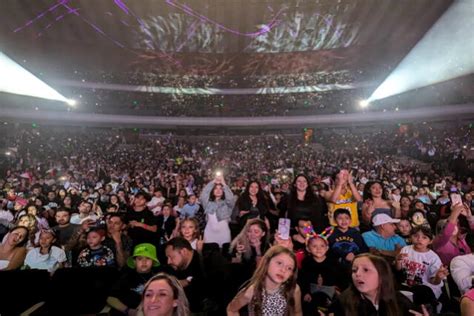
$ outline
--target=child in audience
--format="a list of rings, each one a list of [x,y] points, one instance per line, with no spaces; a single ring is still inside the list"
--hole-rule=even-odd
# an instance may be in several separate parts
[[[79,256],[77,260],[77,264],[81,267],[115,266],[115,260],[114,255],[111,249],[107,247],[102,245],[105,238],[105,229],[101,228],[91,228],[87,233],[86,238],[88,246],[80,252]]]
[[[127,264],[130,269],[126,269],[125,272],[113,287],[109,296],[107,299],[107,303],[117,311],[123,314],[128,315],[135,313],[137,308],[140,303],[144,288],[149,279],[151,279],[156,272],[154,268],[159,267],[160,264],[157,258],[155,245],[144,243],[135,246],[132,257],[128,257]]]
[[[265,315],[280,316],[287,315],[302,316],[301,301],[301,292],[299,287],[296,282],[297,276],[296,258],[292,251],[282,246],[272,246],[265,254],[251,279],[248,285],[243,288],[234,298],[227,307],[227,316],[238,316],[241,308],[248,305],[249,315]]]
[[[414,293],[414,300],[415,304],[430,304],[436,307],[438,299],[442,293],[443,280],[448,276],[449,272],[447,268],[443,266],[439,257],[436,253],[429,248],[433,240],[433,235],[429,227],[421,225],[413,228],[411,233],[412,245],[403,247],[396,259],[396,269],[404,272],[404,282],[410,291]]]
[[[368,248],[362,236],[358,230],[350,226],[351,222],[351,214],[349,210],[340,208],[334,212],[334,219],[337,225],[332,234],[328,236],[328,240],[332,253],[340,263],[347,267],[349,267],[356,254],[368,252]]]
[[[197,205],[197,200],[196,195],[193,194],[188,196],[187,202],[183,207],[181,211],[181,218],[186,218],[188,217],[193,218],[199,210],[200,207],[198,203]]]
[[[312,315],[317,315],[319,310],[326,312],[332,300],[336,294],[337,288],[341,288],[345,274],[341,272],[341,268],[336,260],[327,256],[329,248],[327,238],[324,234],[319,235],[314,232],[311,227],[311,231],[307,238],[307,250],[310,255],[305,257],[302,263],[302,267],[299,271],[298,280],[298,284],[300,285],[303,299],[303,309],[305,314]]]
[[[39,269],[48,270],[51,274],[59,268],[62,268],[67,259],[64,250],[54,245],[56,241],[56,235],[53,230],[41,230],[39,238],[39,246],[29,250],[25,260],[25,265],[32,269]]]
[[[411,232],[412,226],[408,218],[401,218],[399,223],[397,225],[398,233],[399,231],[398,235],[404,239],[407,245],[410,245],[411,243]]]
[[[339,295],[329,309],[329,315],[340,316],[367,315],[380,315],[389,316],[410,315],[408,311],[411,306],[408,300],[402,295],[395,291],[394,279],[391,268],[388,263],[384,258],[367,253],[356,255],[352,263],[352,282],[350,286]]]
[[[190,243],[192,248],[200,253],[202,252],[203,242],[202,237],[199,230],[199,225],[198,221],[194,218],[187,218],[181,221],[180,220],[180,225],[179,229],[178,236],[182,237]]]

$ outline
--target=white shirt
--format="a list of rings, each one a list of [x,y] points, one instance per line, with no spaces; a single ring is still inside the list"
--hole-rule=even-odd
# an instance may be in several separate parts
[[[159,198],[155,196],[153,196],[151,200],[147,204],[148,207],[150,208],[158,204],[159,203],[160,205],[155,207],[152,209],[151,210],[155,216],[159,214],[161,211],[162,206],[160,206],[164,203],[165,199],[166,198],[162,197]]]
[[[406,278],[405,282],[410,286],[420,284],[430,287],[437,299],[441,295],[443,282],[437,285],[430,283],[430,279],[436,275],[436,273],[442,265],[442,263],[438,255],[434,251],[430,250],[426,252],[419,252],[414,250],[413,245],[402,247],[401,253],[405,253],[409,255],[402,261],[402,269],[405,273]]]
[[[450,268],[452,276],[458,287],[461,293],[464,294],[471,288],[472,284],[472,279],[474,275],[474,253],[458,256],[453,259],[450,264]]]
[[[52,246],[49,254],[40,254],[40,247],[34,248],[29,251],[25,259],[25,265],[27,265],[33,269],[38,269],[47,270],[50,272],[54,272],[57,268],[59,263],[64,263],[67,259],[64,250],[56,246]]]

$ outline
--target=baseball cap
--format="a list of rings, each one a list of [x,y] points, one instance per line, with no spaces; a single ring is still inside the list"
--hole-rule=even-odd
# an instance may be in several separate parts
[[[389,216],[390,215],[385,214],[381,213],[383,214],[378,214],[373,217],[372,221],[372,225],[374,226],[378,226],[389,223],[398,223],[401,221],[398,219],[394,219]]]
[[[156,247],[153,245],[149,243],[141,243],[143,244],[139,244],[134,248],[133,255],[128,258],[127,263],[128,266],[133,269],[136,267],[134,258],[138,256],[146,257],[150,259],[152,259],[154,268],[155,267],[159,267],[160,263],[157,258],[156,251]]]

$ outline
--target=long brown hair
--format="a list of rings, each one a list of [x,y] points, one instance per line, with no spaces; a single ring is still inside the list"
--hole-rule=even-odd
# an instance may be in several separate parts
[[[379,304],[383,302],[385,306],[387,316],[396,316],[400,314],[397,302],[397,295],[395,290],[394,279],[391,268],[388,263],[384,258],[370,254],[364,253],[356,256],[352,262],[354,263],[356,259],[366,257],[373,263],[378,273],[379,280],[378,289],[378,295]],[[351,284],[341,295],[341,302],[344,309],[345,315],[358,315],[358,309],[361,299],[361,294],[354,285],[352,281]]]
[[[249,282],[250,283],[241,290],[243,294],[250,286],[254,286],[254,292],[250,304],[253,308],[255,316],[259,316],[262,315],[262,297],[265,285],[265,279],[266,279],[270,262],[273,258],[281,254],[286,254],[291,257],[294,263],[293,275],[283,284],[283,294],[288,304],[288,309],[290,316],[293,312],[295,307],[294,293],[296,288],[297,272],[297,267],[296,258],[293,252],[287,248],[277,245],[272,247],[266,252]]]

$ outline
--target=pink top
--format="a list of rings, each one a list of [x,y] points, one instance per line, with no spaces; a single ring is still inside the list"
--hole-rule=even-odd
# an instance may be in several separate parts
[[[464,294],[462,298],[467,298],[473,301],[474,301],[474,289],[472,289],[470,290]]]
[[[458,239],[457,244],[453,243],[450,239],[455,228],[455,224],[448,222],[441,234],[436,237],[433,242],[433,247],[434,251],[438,254],[443,264],[449,265],[452,259],[457,256],[471,253],[471,251],[464,239]]]

